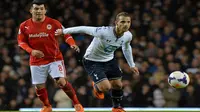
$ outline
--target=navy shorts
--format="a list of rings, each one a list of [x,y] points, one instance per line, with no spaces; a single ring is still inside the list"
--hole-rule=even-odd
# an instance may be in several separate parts
[[[122,77],[122,73],[120,69],[116,60],[117,59],[113,59],[107,62],[97,62],[84,59],[83,60],[83,64],[86,71],[88,73],[95,83],[98,83],[106,79],[111,80],[118,79]]]

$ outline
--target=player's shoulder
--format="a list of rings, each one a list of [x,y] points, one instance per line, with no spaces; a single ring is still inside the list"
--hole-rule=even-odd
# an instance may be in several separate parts
[[[127,31],[123,34],[127,37],[132,38],[133,35],[132,34],[130,31]]]
[[[55,26],[57,28],[61,28],[62,26],[62,24],[57,20],[50,17],[47,17],[46,15],[46,18],[45,22],[46,20],[45,24]]]
[[[47,17],[50,21],[56,22],[60,22],[59,21],[53,18]]]
[[[114,27],[110,26],[101,26],[96,28],[98,29],[96,30],[105,30],[103,31],[107,30],[110,30]]]
[[[102,27],[98,27],[96,28],[96,32],[98,32],[102,34],[103,35],[105,35],[110,34],[113,29],[113,27],[109,26],[100,26]]]
[[[46,17],[48,21],[55,23],[56,23],[60,24],[61,23],[57,20],[50,17]]]
[[[112,26],[100,26],[104,29],[112,29],[114,27]]]

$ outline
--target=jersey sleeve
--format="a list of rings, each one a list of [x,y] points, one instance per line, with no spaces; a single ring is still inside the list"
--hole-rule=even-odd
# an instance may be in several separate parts
[[[65,42],[71,46],[74,45],[76,45],[75,41],[71,35],[70,34],[66,34],[64,35],[65,41]]]
[[[71,35],[69,34],[64,34],[64,41],[71,46],[74,45],[76,45],[75,41]],[[62,24],[58,21],[56,21],[57,25],[59,29],[64,29],[64,25],[63,27]]]
[[[122,50],[125,58],[130,67],[135,67],[135,64],[133,60],[132,49],[131,45],[130,44],[130,43],[132,39],[132,34],[130,35],[129,36],[127,40],[122,46]]]
[[[29,46],[28,42],[28,38],[27,37],[24,33],[24,26],[22,23],[19,28],[17,40],[18,40],[18,46],[19,46],[23,49],[29,53],[31,53],[33,49]]]
[[[83,26],[79,26],[77,27],[72,27],[64,29],[63,32],[65,34],[81,33],[83,33],[96,37],[101,37],[102,31],[102,27],[97,27]]]

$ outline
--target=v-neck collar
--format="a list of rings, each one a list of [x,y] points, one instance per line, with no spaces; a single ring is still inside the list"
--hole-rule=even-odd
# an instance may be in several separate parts
[[[115,27],[113,27],[113,33],[116,39],[115,42],[119,41],[117,40],[120,39],[124,34],[123,32],[123,35],[119,36],[117,36],[115,29]]]
[[[121,38],[124,34],[123,32],[123,35],[119,36],[116,34],[115,27],[113,27],[113,33],[116,38],[117,39]]]

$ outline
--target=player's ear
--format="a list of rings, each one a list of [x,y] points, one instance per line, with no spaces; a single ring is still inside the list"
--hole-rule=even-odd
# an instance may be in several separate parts
[[[45,13],[46,15],[48,11],[48,10],[46,8]]]
[[[26,9],[27,13],[29,11],[30,14],[32,11],[33,4],[28,4],[27,7],[27,11]]]
[[[29,11],[32,15],[32,8],[30,8]]]
[[[32,11],[32,6],[30,6],[29,11],[30,14]]]
[[[117,25],[117,20],[115,20],[114,24]]]
[[[45,10],[46,8],[45,13],[46,15],[48,12],[48,7],[46,3],[45,6]]]

